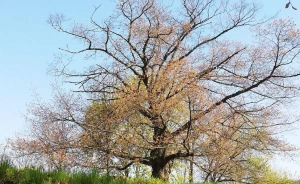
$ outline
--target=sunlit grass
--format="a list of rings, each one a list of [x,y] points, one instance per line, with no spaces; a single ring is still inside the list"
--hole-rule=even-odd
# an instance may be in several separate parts
[[[2,156],[0,159],[0,184],[168,184],[168,183],[158,179],[152,178],[147,179],[143,178],[128,178],[120,176],[113,177],[106,175],[100,175],[97,171],[93,171],[90,173],[81,172],[71,173],[62,170],[52,171],[46,171],[42,168],[31,167],[29,166],[17,168],[12,161]],[[287,175],[282,175],[282,177],[276,176],[272,173],[272,177],[267,177],[270,179],[262,183],[271,184],[277,184],[300,183],[295,181],[290,180]],[[204,183],[207,184],[217,184],[215,183]],[[202,183],[196,183],[199,184],[204,184]],[[184,184],[183,182],[179,184]]]
[[[4,183],[5,184],[167,184],[167,183],[157,179],[149,178],[151,179],[135,178],[113,177],[106,175],[100,175],[95,171],[88,173],[80,172],[74,173],[70,173],[60,170],[47,172],[42,169],[44,168],[38,168],[27,166],[18,168],[8,159],[1,157],[0,160],[0,184]]]

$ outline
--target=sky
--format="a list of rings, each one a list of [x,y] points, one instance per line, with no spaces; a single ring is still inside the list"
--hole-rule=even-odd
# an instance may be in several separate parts
[[[65,35],[54,30],[47,22],[47,20],[50,14],[62,13],[68,17],[73,21],[88,23],[95,6],[103,5],[96,16],[106,16],[110,14],[114,7],[111,0],[32,0],[23,1],[21,0],[0,0],[0,100],[0,144],[5,145],[6,139],[14,137],[18,132],[22,132],[26,127],[24,116],[26,113],[26,105],[34,99],[34,91],[38,93],[44,99],[50,98],[51,92],[50,83],[54,80],[53,76],[47,74],[49,64],[53,62],[55,54],[61,54],[59,47],[63,47],[74,40]],[[292,18],[296,23],[298,28],[300,28],[300,0],[292,0],[293,5],[299,9],[296,11],[290,8],[286,10],[284,7],[288,0],[264,0],[259,2],[263,6],[261,14],[270,15],[278,14],[277,18]],[[273,162],[275,167],[293,172],[300,171],[300,156],[291,161],[278,159]],[[295,129],[295,131],[285,134],[286,140],[300,147],[300,129]],[[300,99],[294,102],[300,104]]]

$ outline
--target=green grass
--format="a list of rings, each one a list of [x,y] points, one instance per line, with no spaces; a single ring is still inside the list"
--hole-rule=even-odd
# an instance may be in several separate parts
[[[152,178],[148,179],[142,178],[125,178],[121,176],[113,177],[106,175],[100,175],[95,171],[88,173],[81,172],[73,173],[69,173],[62,170],[52,171],[44,171],[43,168],[36,168],[28,166],[26,167],[17,168],[9,159],[5,159],[4,157],[0,157],[0,184],[167,184],[169,183],[158,179]]]
[[[12,162],[8,159],[1,157],[0,160],[0,184],[167,184],[167,183],[157,179],[128,178],[118,177],[111,177],[107,175],[100,175],[95,171],[88,173],[81,172],[73,173],[68,173],[62,170],[47,172],[43,170],[43,168],[26,167],[22,168],[18,168],[14,166]]]
[[[158,179],[152,178],[148,179],[142,178],[125,178],[121,176],[113,177],[106,175],[101,175],[94,171],[90,173],[81,172],[71,173],[66,172],[62,170],[52,171],[46,171],[42,168],[36,168],[28,166],[26,167],[17,168],[10,160],[5,157],[0,157],[0,184],[168,184],[168,183]],[[300,182],[292,182],[292,180],[281,180],[283,182],[278,182],[274,180],[268,183],[284,184],[291,183],[300,183]],[[204,183],[207,184],[217,184],[215,183]],[[197,183],[200,184],[205,184],[203,183]]]

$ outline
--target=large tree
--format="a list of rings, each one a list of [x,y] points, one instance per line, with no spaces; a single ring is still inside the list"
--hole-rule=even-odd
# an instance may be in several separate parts
[[[179,4],[153,0],[119,0],[112,15],[106,21],[98,21],[98,7],[93,14],[90,25],[75,23],[70,27],[64,25],[66,18],[61,15],[50,15],[49,22],[55,29],[79,40],[83,48],[79,50],[69,48],[61,49],[72,54],[85,53],[87,58],[95,57],[99,61],[84,71],[68,72],[66,65],[55,70],[81,87],[78,91],[88,94],[90,100],[95,101],[92,110],[90,105],[85,108],[85,117],[76,119],[76,113],[84,109],[76,109],[56,118],[74,123],[82,129],[82,147],[87,150],[97,151],[112,156],[113,162],[109,164],[112,168],[125,169],[136,162],[152,167],[152,177],[167,179],[172,161],[176,159],[194,158],[195,163],[200,158],[217,158],[216,153],[225,153],[236,158],[240,150],[255,154],[288,150],[284,143],[276,137],[277,127],[289,123],[280,116],[279,105],[298,95],[298,84],[293,80],[300,75],[299,70],[300,32],[291,20],[276,20],[267,24],[265,20],[257,19],[258,5],[246,1],[214,0],[181,0]],[[251,28],[255,34],[246,36],[253,40],[253,44],[244,44],[231,35]]]

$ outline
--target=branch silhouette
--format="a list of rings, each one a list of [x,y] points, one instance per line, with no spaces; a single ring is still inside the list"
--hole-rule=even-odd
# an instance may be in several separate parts
[[[292,5],[291,1],[290,1],[286,4],[285,8],[289,8],[290,5],[292,8],[292,9],[297,10],[297,8]]]

